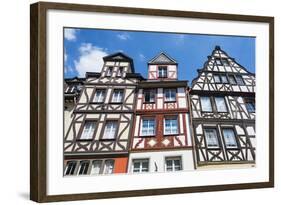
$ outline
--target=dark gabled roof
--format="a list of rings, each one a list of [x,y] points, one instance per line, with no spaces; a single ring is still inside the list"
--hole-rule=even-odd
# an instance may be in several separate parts
[[[76,76],[77,77],[69,78],[65,78],[64,81],[68,83],[72,83],[73,81],[73,83],[78,82],[84,82],[85,80],[85,78],[80,78]]]
[[[97,72],[86,72],[85,76],[86,74],[86,78],[93,77],[99,78],[101,75],[101,73]]]
[[[122,61],[129,62],[131,65],[131,69],[133,74],[135,72],[134,67],[133,59],[121,52],[118,52],[104,57],[103,58],[104,61]]]
[[[176,60],[175,60],[165,53],[163,52],[160,53],[149,61],[148,64],[160,64],[164,65],[166,64],[168,65],[173,64],[177,64]]]
[[[144,79],[140,73],[126,73],[126,77],[124,78],[136,78],[141,80],[145,80]],[[101,75],[101,73],[95,72],[86,72],[86,78],[92,77],[99,78]]]

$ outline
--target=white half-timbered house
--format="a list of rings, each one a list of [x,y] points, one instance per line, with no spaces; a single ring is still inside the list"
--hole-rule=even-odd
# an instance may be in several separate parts
[[[129,143],[129,139],[131,135],[134,117],[135,88],[142,77],[134,72],[134,67],[133,60],[129,57],[122,53],[115,53],[115,54],[104,57],[104,64],[101,73],[87,72],[83,88],[80,97],[77,102],[73,111],[73,118],[71,124],[68,128],[64,139],[64,175],[89,175],[119,173],[127,173]]]
[[[216,165],[220,164],[225,165],[236,164],[248,166],[253,166],[255,162],[255,149],[256,145],[255,140],[255,75],[239,64],[218,46],[216,46],[212,53],[208,58],[202,69],[198,70],[198,77],[193,80],[190,95],[191,111],[192,125],[194,137],[196,154],[196,159],[198,168],[207,165]]]
[[[179,81],[177,78],[177,62],[165,53],[161,53],[148,62],[148,79],[139,83],[138,87],[135,112],[136,116],[134,122],[134,129],[132,135],[129,161],[128,172],[132,173],[153,172],[165,172],[187,170],[193,170],[194,168],[192,140],[190,132],[189,121],[189,116],[187,90],[187,81]]]

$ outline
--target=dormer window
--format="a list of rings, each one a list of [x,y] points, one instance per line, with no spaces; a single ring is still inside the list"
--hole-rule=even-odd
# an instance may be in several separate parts
[[[158,69],[158,77],[161,78],[167,78],[167,66],[159,66]]]
[[[108,69],[106,75],[108,77],[112,76],[113,71],[113,67],[108,67]]]
[[[122,76],[124,69],[123,67],[119,67],[118,70],[117,75],[118,77],[122,77]]]

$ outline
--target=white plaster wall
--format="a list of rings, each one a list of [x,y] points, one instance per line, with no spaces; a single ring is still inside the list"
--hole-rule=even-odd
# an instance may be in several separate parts
[[[175,150],[171,151],[160,151],[148,152],[134,153],[130,153],[129,159],[129,163],[128,172],[132,172],[132,161],[135,159],[149,159],[149,172],[155,172],[155,164],[156,162],[158,168],[158,172],[164,172],[165,170],[165,157],[177,157],[175,156],[181,157],[182,161],[182,167],[184,171],[187,171],[194,170],[194,166],[193,159],[192,150]]]

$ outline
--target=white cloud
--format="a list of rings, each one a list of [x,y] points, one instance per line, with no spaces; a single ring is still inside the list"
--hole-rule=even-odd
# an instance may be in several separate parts
[[[109,55],[108,54],[105,49],[98,47],[94,46],[90,43],[84,43],[80,46],[79,50],[80,54],[79,60],[75,61],[77,60],[74,61],[76,71],[78,72],[79,77],[85,77],[85,73],[88,72],[100,72],[102,68],[103,64],[103,57],[107,55]]]
[[[145,60],[145,56],[141,53],[139,55],[140,60],[143,61]]]
[[[72,29],[68,28],[64,30],[64,35],[65,39],[69,40],[70,41],[75,41],[76,39],[77,31],[80,29]]]
[[[121,33],[123,34],[118,34],[117,37],[121,40],[127,40],[131,38],[131,36],[127,33]]]

